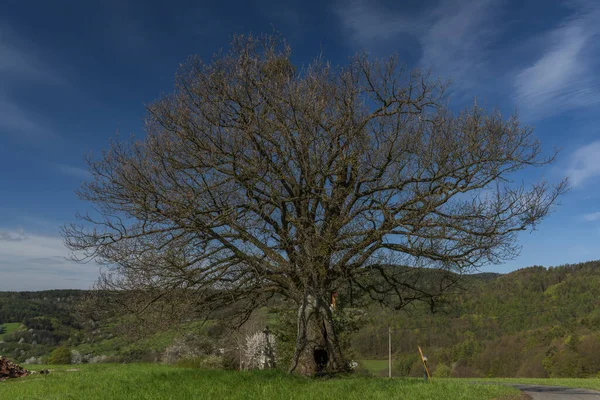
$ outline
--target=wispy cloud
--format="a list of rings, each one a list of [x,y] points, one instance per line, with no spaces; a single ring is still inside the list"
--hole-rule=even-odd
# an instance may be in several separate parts
[[[33,66],[32,60],[19,49],[5,42],[5,37],[0,29],[0,71],[3,75],[22,76],[35,76],[40,74],[41,72]]]
[[[2,93],[0,92],[0,134],[14,135],[18,135],[27,139],[35,139],[50,134],[47,130],[40,125],[40,119],[22,109],[17,103],[6,97],[2,96]],[[2,88],[0,85],[0,91]]]
[[[88,179],[92,176],[91,175],[88,171],[82,168],[77,167],[63,164],[59,164],[61,165],[58,165],[58,169],[63,173],[70,176],[83,179]]]
[[[452,0],[444,1],[435,8],[422,10],[417,14],[409,14],[385,8],[364,0],[353,0],[350,4],[340,3],[334,8],[334,12],[339,18],[344,29],[355,44],[366,49],[374,47],[382,40],[397,39],[402,35],[409,35],[420,44],[422,52],[419,64],[426,68],[431,68],[434,74],[452,78],[460,88],[470,87],[484,73],[487,62],[487,48],[497,32],[494,22],[494,18],[500,10],[501,0],[462,1]],[[400,42],[395,42],[396,49]]]
[[[334,6],[333,10],[340,20],[344,29],[348,32],[350,39],[359,46],[369,48],[377,41],[389,39],[412,30],[422,28],[417,20],[398,12],[393,12],[387,10],[375,3],[364,0],[355,0],[347,2],[341,2]]]
[[[568,20],[560,26],[544,35],[542,39],[544,46],[541,54],[535,61],[518,72],[514,80],[516,92],[516,100],[520,109],[530,117],[536,119],[559,114],[578,108],[599,106],[600,100],[600,92],[598,88],[600,80],[596,73],[597,63],[600,57],[600,50],[596,45],[600,31],[600,26],[596,23],[600,17],[600,5],[589,2],[577,2],[578,12]]]
[[[585,214],[582,216],[585,221],[592,222],[600,220],[600,212],[592,212],[594,213],[589,213]]]
[[[25,240],[27,238],[23,230],[19,230],[15,231],[0,231],[0,241],[8,241],[13,242]]]
[[[571,184],[575,187],[581,186],[586,181],[590,179],[600,177],[600,141],[595,141],[575,150],[571,156],[569,165],[567,169],[567,174],[570,180]]]
[[[6,230],[0,232],[0,290],[35,290],[59,288],[89,288],[98,275],[98,264],[78,264],[67,260],[68,251],[63,244],[61,238],[57,236],[47,236],[25,232],[18,230]]]
[[[18,136],[27,139],[35,139],[49,134],[48,129],[42,127],[47,125],[34,113],[27,110],[9,94],[19,87],[20,83],[57,84],[62,84],[61,80],[52,72],[47,63],[41,62],[35,55],[35,51],[21,39],[13,29],[4,23],[0,23],[0,134]]]
[[[500,2],[496,0],[478,0],[457,2],[445,1],[434,13],[435,19],[425,32],[421,41],[423,49],[421,64],[425,66],[430,66],[435,70],[441,72],[455,79],[457,84],[463,86],[469,86],[475,82],[486,69],[488,52],[488,47],[497,32],[494,21],[494,16],[500,12]]]

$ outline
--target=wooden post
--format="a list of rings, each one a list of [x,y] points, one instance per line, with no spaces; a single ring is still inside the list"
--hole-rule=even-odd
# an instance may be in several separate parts
[[[392,376],[392,352],[391,333],[391,328],[392,327],[388,326],[388,362],[389,378],[393,377]]]
[[[432,383],[431,378],[431,376],[429,372],[426,360],[423,354],[422,350],[419,345],[418,348],[426,373],[429,383]]]

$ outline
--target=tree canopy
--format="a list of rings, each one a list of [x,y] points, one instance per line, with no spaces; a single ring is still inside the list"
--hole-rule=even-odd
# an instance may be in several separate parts
[[[489,112],[475,105],[457,114],[450,111],[444,96],[445,85],[419,70],[408,70],[393,57],[378,61],[359,54],[346,65],[334,66],[321,57],[301,69],[292,64],[290,47],[278,36],[236,36],[229,50],[216,55],[209,64],[193,56],[178,71],[175,90],[149,106],[144,139],[114,142],[99,158],[88,160],[92,179],[85,183],[78,195],[94,206],[94,213],[79,215],[80,223],[64,227],[65,242],[78,260],[93,259],[106,265],[101,287],[150,296],[136,304],[145,309],[182,298],[200,310],[210,311],[236,304],[242,319],[275,295],[292,300],[299,308],[295,363],[305,374],[321,368],[336,370],[345,366],[332,321],[331,292],[349,287],[399,309],[418,299],[433,303],[455,283],[457,274],[510,258],[517,254],[516,233],[531,228],[548,215],[558,196],[566,190],[566,181],[553,186],[544,181],[528,185],[512,182],[513,173],[531,166],[544,166],[555,157],[545,157],[532,129],[521,124],[516,115],[505,118],[497,111]],[[313,354],[318,348],[327,351],[326,366],[315,365]]]

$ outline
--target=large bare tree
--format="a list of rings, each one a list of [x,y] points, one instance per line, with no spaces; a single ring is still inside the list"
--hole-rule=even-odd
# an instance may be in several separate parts
[[[187,299],[187,303],[207,312],[232,305],[243,317],[275,295],[294,301],[298,308],[298,335],[291,370],[309,374],[321,369],[340,370],[346,366],[336,335],[330,301],[332,292],[349,287],[399,309],[418,299],[433,303],[455,282],[457,274],[514,257],[517,252],[516,233],[530,228],[547,216],[558,196],[566,190],[566,181],[553,186],[543,182],[528,184],[512,182],[516,171],[549,163],[555,156],[544,157],[531,128],[522,126],[515,115],[508,118],[475,106],[456,114],[450,111],[443,96],[444,85],[420,71],[406,71],[394,57],[379,62],[359,55],[343,66],[333,66],[321,58],[300,69],[292,65],[290,48],[278,37],[237,36],[229,51],[217,54],[208,64],[193,56],[177,73],[175,90],[149,106],[144,139],[117,142],[89,165],[93,177],[79,192],[80,197],[94,205],[94,213],[77,216],[82,220],[63,229],[66,243],[78,260],[91,259],[107,264],[102,287],[152,295],[144,307]]]

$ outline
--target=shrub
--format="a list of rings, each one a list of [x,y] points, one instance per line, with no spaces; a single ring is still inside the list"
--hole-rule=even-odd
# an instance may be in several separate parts
[[[22,363],[25,364],[42,364],[41,359],[42,358],[31,357],[27,359]]]
[[[214,352],[214,345],[208,338],[194,335],[188,335],[175,340],[174,344],[168,347],[165,351],[162,358],[163,362],[173,364],[186,359],[193,359],[209,355]]]
[[[247,336],[246,341],[246,346],[244,354],[245,361],[244,359],[245,368],[250,369],[258,369],[273,368],[277,358],[276,346],[277,346],[275,335],[271,334],[267,335],[263,332],[256,332],[255,334]]]
[[[106,355],[96,355],[98,356],[93,356],[89,358],[88,362],[91,364],[95,364],[104,363],[108,362],[108,358],[110,358]]]
[[[51,364],[71,364],[71,356],[72,358],[71,352],[67,347],[63,346],[56,348],[52,353],[50,357],[49,362]]]
[[[409,376],[413,365],[418,362],[421,369],[422,368],[422,364],[418,355],[413,353],[406,353],[398,356],[393,365],[393,371],[394,375],[405,376]]]
[[[76,350],[72,350],[71,353],[71,364],[81,364],[85,362],[84,360],[85,360],[81,353],[80,352]]]
[[[433,373],[432,374],[433,377],[438,378],[448,378],[450,377],[453,369],[445,364],[441,363],[436,366],[436,367]]]

